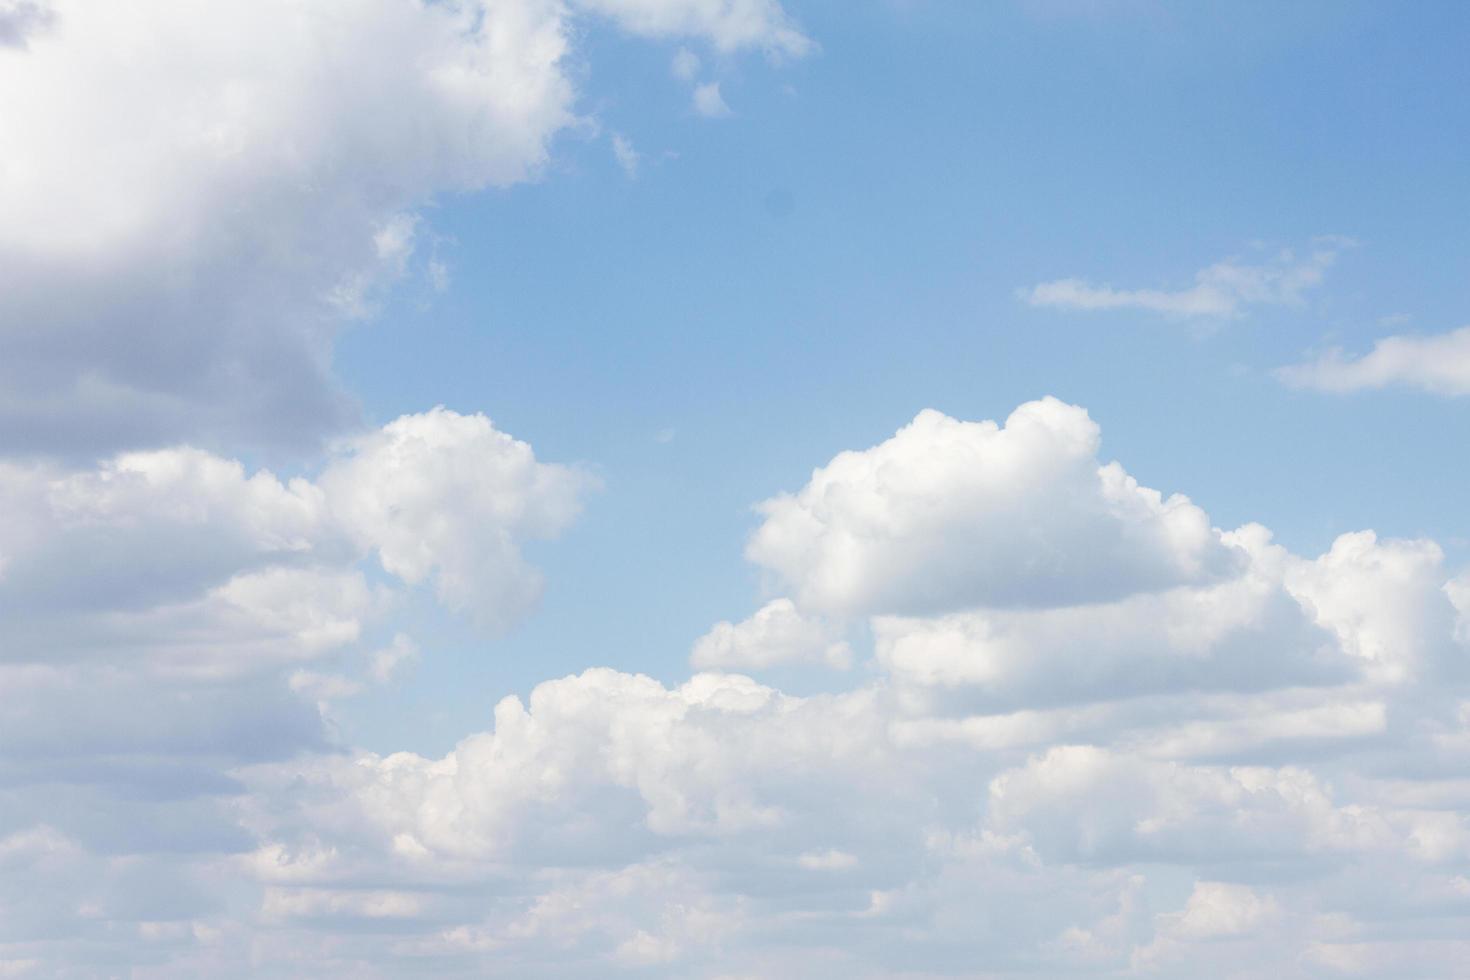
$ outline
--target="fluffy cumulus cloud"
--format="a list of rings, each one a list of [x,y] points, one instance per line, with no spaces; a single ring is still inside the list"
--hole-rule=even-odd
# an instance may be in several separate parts
[[[510,966],[530,975],[650,970],[672,975],[950,975],[983,958],[997,974],[1220,975],[1266,970],[1291,977],[1380,970],[1399,951],[1421,976],[1440,975],[1467,950],[1444,923],[1470,916],[1470,797],[1459,751],[1470,741],[1465,590],[1433,543],[1348,534],[1317,558],[1292,555],[1258,525],[1220,532],[1184,500],[1171,504],[1096,461],[1097,429],[1080,409],[1049,401],[1021,407],[1003,427],[925,416],[880,447],[839,456],[799,492],[766,504],[750,550],[794,589],[739,623],[720,623],[694,646],[695,667],[760,671],[826,656],[835,634],[830,609],[870,625],[875,644],[866,674],[825,694],[792,695],[736,673],[700,673],[676,686],[605,668],[549,682],[496,707],[493,726],[440,758],[364,754],[250,764],[235,773],[250,789],[242,822],[259,845],[244,860],[271,903],[267,931],[291,930],[327,951],[333,935],[373,934],[377,952],[448,972]],[[1035,541],[1087,554],[1087,567],[1022,560]],[[993,587],[1000,560],[1023,573],[1029,595]],[[1048,505],[1027,507],[997,494],[1009,482]],[[827,550],[842,553],[853,577],[833,580]],[[915,602],[936,577],[964,584]]]
[[[1181,318],[1227,318],[1241,315],[1250,306],[1300,306],[1307,292],[1320,285],[1342,249],[1353,244],[1350,240],[1334,237],[1317,238],[1305,257],[1285,249],[1264,262],[1252,263],[1231,257],[1197,271],[1191,286],[1174,289],[1146,288],[1121,289],[1083,279],[1067,278],[1043,282],[1021,291],[1020,296],[1029,305],[1079,311],[1138,310]]]
[[[285,479],[200,450],[183,448],[119,454],[87,468],[44,462],[0,465],[0,757],[0,837],[9,841],[18,889],[1,894],[0,961],[18,970],[31,958],[13,951],[49,930],[80,975],[114,972],[106,957],[88,966],[90,943],[115,941],[120,929],[141,946],[118,954],[128,963],[152,942],[197,937],[179,911],[226,908],[212,863],[251,844],[229,802],[242,790],[233,768],[331,749],[334,733],[323,704],[389,681],[418,655],[410,636],[383,634],[388,613],[406,586],[431,579],[446,602],[499,625],[509,625],[533,603],[540,580],[520,556],[520,542],[557,534],[573,516],[590,481],[577,470],[538,462],[527,447],[495,430],[485,418],[440,411],[399,419],[380,432],[343,445],[315,476]],[[57,976],[59,960],[41,957],[34,973]],[[37,887],[47,896],[40,904],[25,899]]]
[[[781,580],[804,607],[840,615],[931,613],[971,607],[1060,606],[1107,599],[1227,576],[1241,563],[1243,555],[1211,530],[1206,515],[1182,496],[1165,497],[1139,485],[1118,464],[1098,462],[1099,429],[1084,410],[1050,398],[1021,406],[1004,423],[964,422],[927,410],[881,446],[842,454],[814,472],[804,489],[760,504],[764,520],[748,546],[747,556]]]
[[[499,431],[482,415],[465,416],[439,408],[427,414],[406,416],[357,441],[321,475],[320,485],[341,525],[360,547],[375,551],[384,569],[411,584],[433,577],[439,595],[449,606],[470,610],[486,621],[499,624],[516,618],[536,600],[541,577],[520,558],[519,541],[556,536],[578,514],[582,494],[596,482],[581,471],[537,462],[530,446]]]
[[[1097,461],[1098,430],[1081,409],[1047,400],[1021,407],[1003,426],[925,415],[883,445],[837,457],[799,491],[766,504],[751,550],[793,589],[741,621],[720,623],[694,645],[695,675],[674,684],[604,666],[546,682],[496,705],[488,726],[440,757],[355,751],[338,743],[324,706],[382,682],[421,654],[408,636],[382,634],[379,612],[400,582],[423,582],[454,607],[524,610],[515,542],[562,528],[588,484],[577,471],[544,464],[481,418],[435,410],[343,444],[315,475],[286,480],[193,450],[124,455],[87,470],[12,469],[4,484],[36,534],[9,534],[3,588],[35,597],[7,621],[4,728],[3,957],[12,973],[104,972],[148,966],[159,974],[419,975],[948,976],[984,961],[995,975],[1454,975],[1470,920],[1470,589],[1434,543],[1345,534],[1319,557],[1293,555],[1256,524],[1223,532],[1181,498],[1165,499]],[[862,668],[800,695],[743,674],[861,657]],[[77,613],[59,568],[108,601]],[[829,550],[844,555],[853,577],[834,578]],[[147,574],[108,565],[148,557]],[[217,564],[179,567],[204,552]]]
[[[416,213],[440,193],[514,184],[538,176],[556,135],[577,123],[575,17],[601,15],[618,29],[797,56],[810,44],[775,0],[584,2],[569,5],[552,0],[363,0],[98,3],[93,0],[9,0],[0,6],[0,109],[5,143],[0,181],[0,449],[85,454],[185,440],[307,448],[351,422],[356,408],[331,377],[332,340],[345,322],[370,314],[386,288],[406,275],[443,278],[414,246],[425,230]]]
[[[127,635],[150,664],[192,674],[226,672],[268,656],[278,661],[308,658],[358,637],[362,620],[376,602],[361,559],[371,554],[383,571],[410,585],[431,579],[445,602],[496,623],[511,623],[535,601],[540,579],[519,554],[521,541],[554,537],[572,520],[593,480],[577,469],[538,462],[527,445],[501,433],[485,418],[440,410],[396,420],[380,431],[342,445],[316,476],[282,479],[265,469],[250,474],[240,462],[187,448],[126,453],[74,471],[55,464],[10,465],[0,471],[0,494],[9,517],[0,528],[0,609],[4,610],[5,661],[49,657],[84,658],[98,635]]]
[[[1397,386],[1410,387],[1445,396],[1470,396],[1470,325],[1443,334],[1419,336],[1411,335],[1394,335],[1377,340],[1370,352],[1358,357],[1349,356],[1339,349],[1330,350],[1315,360],[1277,370],[1277,376],[1289,386],[1341,393]]]

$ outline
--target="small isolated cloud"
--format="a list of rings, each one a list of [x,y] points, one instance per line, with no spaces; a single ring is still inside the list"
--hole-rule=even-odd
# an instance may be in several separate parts
[[[443,262],[437,259],[431,259],[426,266],[426,272],[431,288],[437,293],[442,293],[447,291],[451,283],[451,273],[448,266]]]
[[[627,137],[621,134],[614,133],[611,138],[611,143],[614,156],[617,162],[628,178],[632,179],[637,177],[641,161],[641,156]]]
[[[731,115],[731,110],[721,94],[719,82],[711,82],[697,86],[693,93],[693,104],[695,109],[700,115],[710,118],[716,118]]]
[[[670,70],[674,77],[682,81],[692,82],[696,76],[701,66],[700,58],[687,48],[680,48],[673,57]]]
[[[1431,393],[1450,396],[1470,395],[1470,325],[1446,333],[1423,336],[1393,335],[1378,340],[1370,352],[1354,359],[1335,348],[1321,355],[1317,360],[1280,369],[1276,373],[1278,378],[1291,387],[1341,393],[1399,385],[1418,388]]]
[[[1308,254],[1300,256],[1291,250],[1282,250],[1267,261],[1251,265],[1233,256],[1198,271],[1191,286],[1178,289],[1143,288],[1123,289],[1078,278],[1066,278],[1042,282],[1020,292],[1021,299],[1033,306],[1079,311],[1140,310],[1178,318],[1229,318],[1241,315],[1248,306],[1299,306],[1306,292],[1320,285],[1341,251],[1354,243],[1338,236],[1315,239]]]

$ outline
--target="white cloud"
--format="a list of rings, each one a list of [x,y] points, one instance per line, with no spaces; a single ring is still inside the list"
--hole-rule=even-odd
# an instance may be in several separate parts
[[[1167,497],[1137,484],[1119,465],[1098,462],[1099,429],[1084,410],[1050,398],[1020,406],[1002,425],[958,421],[929,409],[884,443],[867,450],[843,453],[814,472],[806,488],[759,505],[764,521],[747,546],[747,557],[776,574],[803,608],[835,615],[929,613],[979,606],[1055,606],[1110,599],[1216,579],[1236,570],[1244,556],[1212,530],[1204,513],[1182,496]]]
[[[1442,334],[1424,336],[1396,335],[1378,339],[1369,353],[1355,358],[1346,355],[1339,349],[1330,350],[1314,361],[1279,369],[1276,375],[1289,386],[1342,393],[1400,385],[1447,396],[1470,395],[1470,325]]]
[[[330,648],[357,637],[361,618],[374,602],[356,563],[364,554],[375,554],[385,571],[412,585],[432,579],[442,600],[489,625],[508,626],[530,607],[540,590],[540,576],[521,559],[520,542],[555,536],[571,522],[594,481],[580,470],[538,462],[529,446],[500,432],[484,417],[439,409],[398,419],[378,431],[340,445],[315,482],[302,476],[284,481],[266,470],[248,474],[241,463],[191,448],[120,454],[89,469],[67,471],[52,464],[0,464],[0,499],[11,519],[0,526],[0,553],[7,557],[0,597],[11,659],[90,642],[91,622],[106,616],[106,630],[139,641],[180,629],[202,638],[219,623],[221,638],[186,653],[194,663],[227,663],[255,657],[243,636],[270,638],[277,656]]]
[[[1455,611],[1444,588],[1443,553],[1436,543],[1424,540],[1379,542],[1372,531],[1341,535],[1328,553],[1312,562],[1297,562],[1287,575],[1286,585],[1319,624],[1337,635],[1342,649],[1360,661],[1372,678],[1387,683],[1440,676],[1464,655],[1453,643]]]
[[[228,801],[242,790],[229,771],[235,766],[327,750],[335,736],[329,706],[410,667],[419,652],[407,635],[378,641],[398,588],[370,572],[370,557],[407,582],[434,580],[445,599],[498,626],[510,625],[534,597],[540,579],[520,556],[520,541],[556,534],[574,514],[587,481],[578,471],[537,462],[528,447],[496,431],[486,419],[437,409],[340,446],[319,477],[280,478],[194,448],[120,454],[91,467],[70,469],[56,463],[0,464],[0,550],[8,558],[0,586],[0,821],[0,835],[49,815],[50,825],[80,842],[79,882],[109,881],[108,855],[185,852],[221,855],[248,842]],[[186,903],[200,901],[200,886],[175,883],[157,860],[147,874],[151,889],[180,889]]]
[[[389,284],[407,274],[442,283],[443,262],[414,251],[416,215],[442,193],[513,185],[543,172],[556,134],[579,122],[571,42],[581,13],[606,15],[620,31],[707,41],[724,51],[753,47],[795,57],[811,47],[775,0],[587,0],[570,6],[550,0],[326,0],[306,4],[288,0],[144,0],[124,5],[74,0],[8,0],[0,9],[0,115],[6,122],[0,176],[0,449],[82,456],[183,441],[311,449],[352,422],[357,410],[330,374],[333,342],[344,320],[371,314]]]
[[[1269,917],[1276,915],[1277,911],[1270,899],[1263,899],[1247,886],[1218,882],[1197,882],[1183,910],[1175,916],[1171,916],[1168,927],[1171,932],[1184,938],[1206,939],[1247,934],[1258,927]]]
[[[700,115],[711,118],[716,118],[730,115],[731,111],[721,93],[719,82],[710,82],[695,86],[692,97],[694,108]]]
[[[758,670],[781,664],[812,661],[843,670],[851,665],[853,654],[848,644],[837,636],[831,626],[813,618],[803,616],[789,599],[781,598],[771,601],[747,619],[737,624],[725,621],[718,623],[695,643],[690,659],[691,664],[698,669]]]
[[[1213,881],[1197,881],[1183,908],[1175,912],[1161,913],[1155,917],[1155,937],[1151,943],[1134,950],[1131,960],[1133,966],[1151,973],[1184,968],[1201,956],[1219,955],[1221,941],[1259,939],[1264,935],[1280,932],[1286,915],[1270,895],[1263,896],[1251,887],[1242,884]]]
[[[519,541],[556,536],[579,513],[581,496],[596,484],[590,476],[578,470],[537,462],[530,446],[498,431],[483,415],[466,416],[439,408],[427,413],[403,417],[350,444],[347,453],[328,467],[319,480],[335,518],[361,547],[375,550],[384,569],[413,585],[432,576],[442,599],[453,608],[468,610],[486,623],[504,625],[525,612],[540,594],[540,577],[520,557]]]
[[[437,191],[514,183],[535,174],[545,159],[549,137],[573,120],[573,88],[562,72],[567,30],[556,6],[536,0],[458,5],[369,0],[197,4],[168,0],[122,6],[55,0],[52,28],[31,38],[27,51],[0,59],[0,113],[8,122],[0,184],[0,345],[9,395],[0,406],[0,441],[38,446],[105,445],[203,434],[277,438],[286,431],[310,438],[344,419],[347,406],[327,374],[337,311],[406,259],[383,254],[384,234]]]
[[[1235,317],[1251,306],[1300,305],[1306,292],[1320,285],[1340,251],[1353,243],[1341,238],[1316,239],[1308,255],[1301,257],[1286,249],[1262,264],[1248,264],[1235,257],[1223,260],[1196,272],[1193,286],[1181,289],[1118,289],[1074,277],[1039,283],[1021,292],[1021,297],[1030,305],[1084,311],[1135,309],[1176,317]]]

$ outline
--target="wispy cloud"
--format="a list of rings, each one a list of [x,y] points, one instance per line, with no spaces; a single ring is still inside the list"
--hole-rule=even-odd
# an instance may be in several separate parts
[[[641,160],[641,156],[627,137],[621,134],[614,133],[611,138],[611,143],[615,159],[630,180],[637,177]]]
[[[1369,353],[1355,358],[1334,347],[1313,361],[1280,369],[1276,372],[1278,379],[1293,387],[1343,393],[1398,385],[1414,387],[1436,394],[1453,396],[1470,395],[1470,325],[1446,333],[1426,336],[1392,335],[1378,340]]]
[[[1155,288],[1121,289],[1079,278],[1066,278],[1043,282],[1021,291],[1020,295],[1029,305],[1090,312],[1125,309],[1142,310],[1172,317],[1228,318],[1238,316],[1249,306],[1288,306],[1301,304],[1306,292],[1320,285],[1341,251],[1355,244],[1352,240],[1336,236],[1314,239],[1306,255],[1283,249],[1265,262],[1250,264],[1232,256],[1197,271],[1192,286],[1175,290]]]
[[[671,64],[671,73],[678,79],[682,81],[691,82],[695,79],[701,67],[701,62],[698,56],[687,48],[680,48],[673,57]]]

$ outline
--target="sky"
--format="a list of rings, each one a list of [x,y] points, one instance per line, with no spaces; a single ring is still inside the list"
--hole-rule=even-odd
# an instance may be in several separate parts
[[[1470,468],[1470,241],[1466,237],[1470,10],[1460,3],[834,0],[0,0],[0,976],[41,977],[1455,977],[1470,960]]]

